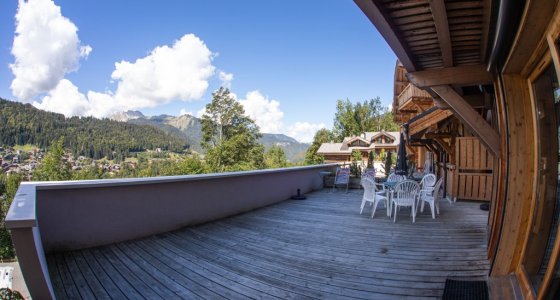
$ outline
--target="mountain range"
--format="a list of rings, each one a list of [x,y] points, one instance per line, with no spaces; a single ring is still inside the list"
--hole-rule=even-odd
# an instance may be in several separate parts
[[[199,152],[204,152],[200,145],[202,140],[202,126],[199,118],[186,114],[178,116],[165,115],[150,116],[146,116],[139,111],[127,111],[114,114],[111,118],[116,121],[140,125],[149,125],[158,128],[162,130],[170,135],[178,137],[186,141],[192,150]],[[306,151],[310,145],[305,143],[301,143],[291,137],[281,134],[277,134],[263,133],[260,141],[267,149],[277,144],[280,148],[282,148],[287,158],[291,162],[298,162],[304,160]]]

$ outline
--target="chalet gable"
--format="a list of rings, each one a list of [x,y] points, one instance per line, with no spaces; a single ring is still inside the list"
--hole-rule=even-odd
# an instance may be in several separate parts
[[[357,136],[351,138],[346,141],[346,145],[349,147],[369,147],[371,142],[362,137]]]
[[[396,139],[393,135],[387,133],[382,131],[372,136],[370,139],[371,144],[394,144]]]

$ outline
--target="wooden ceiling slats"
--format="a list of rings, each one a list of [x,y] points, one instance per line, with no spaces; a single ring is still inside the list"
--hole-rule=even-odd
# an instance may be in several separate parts
[[[438,46],[438,48],[436,49],[418,50],[414,52],[415,57],[419,56],[420,55],[430,55],[434,54],[441,55],[441,51]]]
[[[464,41],[454,41],[453,43],[453,47],[456,48],[464,46],[477,46],[477,50],[480,46],[480,40],[468,40]]]
[[[398,26],[398,25],[402,25],[427,21],[431,23],[433,23],[433,19],[431,14],[418,14],[420,15],[415,15],[393,19],[394,23]]]
[[[405,9],[395,10],[389,13],[389,15],[393,18],[398,18],[411,16],[415,15],[426,14],[430,14],[430,9],[428,5],[423,5],[425,6],[421,6],[412,8]]]
[[[434,25],[429,27],[417,29],[414,29],[402,32],[402,36],[405,38],[413,36],[421,35],[426,34],[435,34],[436,32]]]
[[[398,28],[401,32],[416,29],[433,28],[435,31],[433,20],[431,20],[429,21],[420,22],[414,23],[406,24],[398,26]]]
[[[482,30],[474,29],[470,29],[472,30],[451,30],[450,32],[452,39],[453,37],[466,36],[481,36],[482,32]]]
[[[416,60],[419,62],[427,62],[440,61],[443,59],[439,56],[433,56],[429,57],[421,57]]]
[[[463,17],[459,17],[449,18],[448,21],[449,25],[467,24],[478,23],[482,22],[482,17],[480,16],[467,16]]]
[[[435,39],[423,39],[421,40],[408,42],[409,47],[413,48],[419,46],[427,45],[438,44],[438,40],[437,38]]]
[[[453,37],[450,39],[454,42],[469,41],[476,41],[479,43],[480,43],[481,37],[480,35],[471,35],[469,36],[461,36]]]
[[[482,1],[462,1],[458,2],[447,2],[445,7],[449,10],[458,10],[462,9],[479,8],[483,6]]]
[[[388,9],[390,10],[397,9],[408,8],[417,6],[426,5],[428,2],[428,0],[410,0],[406,1],[383,1],[385,2],[384,6]]]
[[[448,10],[447,14],[449,18],[465,17],[467,16],[472,17],[476,16],[478,17],[482,17],[483,13],[482,7],[477,9],[457,10]]]
[[[410,49],[412,52],[424,50],[436,49],[440,50],[439,44],[437,43],[433,43],[435,44],[424,45],[420,46],[410,47]]]
[[[416,66],[416,71],[420,70],[476,64],[482,63],[485,53],[483,47],[486,47],[483,40],[487,34],[489,14],[489,0],[400,0],[368,0],[382,12],[394,32],[399,38],[409,58]],[[367,0],[354,0],[359,3]]]
[[[480,23],[465,23],[463,24],[451,24],[449,25],[450,31],[470,30],[474,30],[478,29],[482,30],[483,29],[483,25]]]
[[[419,34],[411,36],[405,37],[405,40],[408,42],[412,42],[421,40],[432,39],[437,39],[437,34],[433,33],[429,33],[431,34]]]

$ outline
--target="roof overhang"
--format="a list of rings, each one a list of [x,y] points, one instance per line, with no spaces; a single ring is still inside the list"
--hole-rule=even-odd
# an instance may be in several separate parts
[[[429,109],[409,120],[406,124],[408,128],[408,135],[411,136],[415,135],[419,133],[433,125],[439,122],[444,120],[454,114],[449,110],[444,110],[437,107],[433,107]]]

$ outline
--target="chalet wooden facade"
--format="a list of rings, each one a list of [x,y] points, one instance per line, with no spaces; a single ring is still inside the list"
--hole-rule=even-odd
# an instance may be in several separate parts
[[[558,80],[560,72],[560,12],[558,1],[508,1],[378,0],[354,0],[382,35],[399,59],[395,71],[394,117],[402,126],[409,152],[415,154],[420,166],[425,151],[434,152],[439,176],[447,176],[447,191],[458,198],[490,201],[488,255],[491,262],[490,277],[513,276],[525,299],[558,299],[560,280],[560,241],[558,223],[560,209],[558,145],[560,118],[560,92]]]
[[[400,137],[399,132],[390,132],[380,131],[378,132],[365,132],[359,136],[345,137],[341,143],[323,143],[317,151],[317,153],[324,156],[325,162],[330,163],[338,162],[339,163],[352,162],[352,152],[355,150],[360,151],[362,155],[362,163],[366,165],[372,153],[376,158],[382,153],[396,152],[400,141]]]

